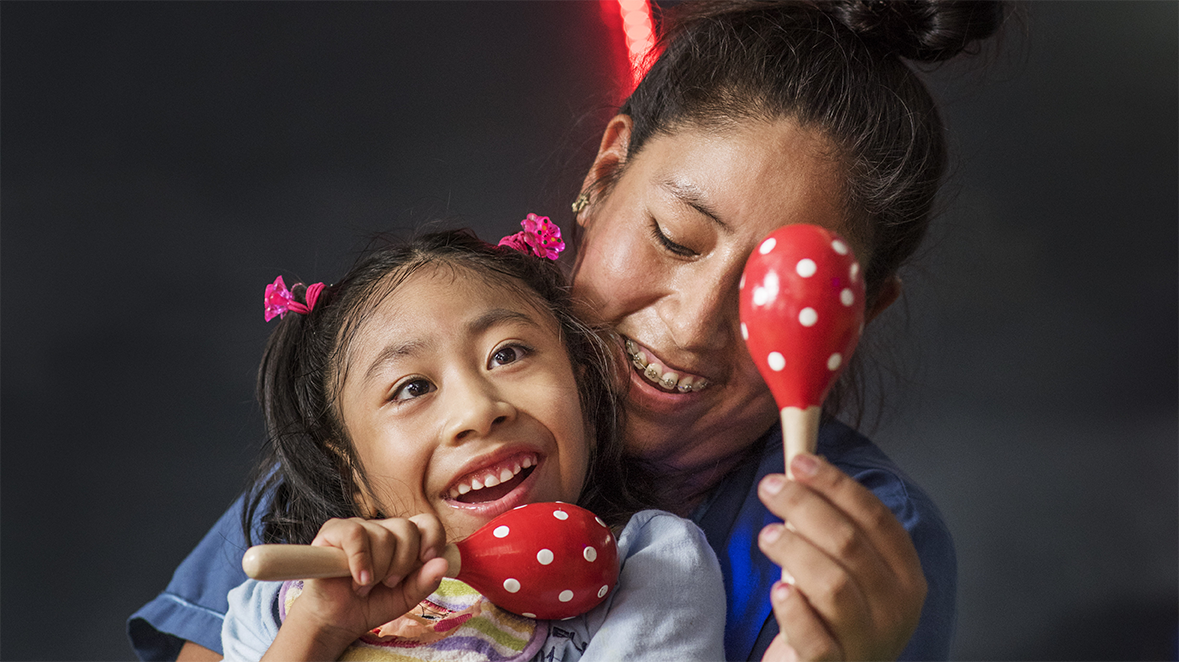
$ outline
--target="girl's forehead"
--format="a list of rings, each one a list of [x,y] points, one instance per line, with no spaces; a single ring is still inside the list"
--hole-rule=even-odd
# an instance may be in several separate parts
[[[424,264],[407,275],[390,274],[377,290],[368,306],[369,312],[362,318],[385,317],[387,323],[390,316],[431,314],[435,316],[458,318],[477,316],[479,310],[490,307],[510,309],[526,315],[542,325],[555,318],[542,297],[525,283],[513,277],[476,266],[450,261]]]

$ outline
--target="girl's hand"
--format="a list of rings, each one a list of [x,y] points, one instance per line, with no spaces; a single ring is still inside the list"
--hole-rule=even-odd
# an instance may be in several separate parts
[[[365,520],[358,518],[328,520],[310,544],[340,548],[347,553],[352,577],[309,580],[304,582],[303,591],[295,601],[266,657],[276,659],[337,659],[344,649],[361,635],[410,611],[437,588],[448,566],[440,556],[445,544],[445,533],[439,520],[434,515],[419,515],[408,519]]]
[[[771,590],[771,602],[781,631],[767,651],[765,660],[815,659],[830,660],[893,660],[901,653],[918,624],[927,589],[918,554],[907,532],[878,498],[847,475],[817,456],[803,453],[792,460],[793,481],[782,475],[768,475],[759,486],[759,499],[788,524],[765,526],[759,538],[759,549],[794,579],[794,585],[780,581]]]

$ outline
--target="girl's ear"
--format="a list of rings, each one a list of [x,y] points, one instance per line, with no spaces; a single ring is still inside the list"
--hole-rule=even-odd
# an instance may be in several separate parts
[[[603,133],[598,153],[584,179],[581,191],[592,195],[595,188],[599,188],[600,184],[610,178],[626,160],[629,150],[629,143],[633,122],[628,115],[618,114],[609,121]],[[587,206],[577,213],[577,223],[584,228],[589,216],[586,212]]]

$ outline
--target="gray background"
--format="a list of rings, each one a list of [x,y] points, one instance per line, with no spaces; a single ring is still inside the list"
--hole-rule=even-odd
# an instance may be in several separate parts
[[[8,659],[128,659],[122,620],[164,587],[172,570],[239,491],[261,432],[251,382],[266,334],[260,303],[262,287],[280,272],[292,280],[331,280],[372,230],[407,230],[436,219],[498,238],[530,210],[568,222],[567,208],[614,100],[621,53],[595,2],[315,4],[113,3],[0,3],[2,374],[1,658]],[[988,64],[959,62],[930,73],[951,130],[956,161],[942,216],[918,263],[905,275],[909,292],[865,351],[877,359],[888,400],[873,435],[939,502],[958,543],[961,577],[956,657],[967,659],[1175,659],[1178,533],[1177,454],[1179,288],[1176,3],[1059,3],[1033,3]]]

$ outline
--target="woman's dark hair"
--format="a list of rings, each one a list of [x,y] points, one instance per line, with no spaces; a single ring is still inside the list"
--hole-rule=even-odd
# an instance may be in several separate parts
[[[736,2],[686,2],[669,11],[651,68],[618,112],[632,118],[627,161],[639,153],[652,137],[686,128],[722,129],[748,120],[771,121],[786,117],[827,137],[846,168],[845,192],[849,239],[870,251],[864,271],[869,309],[875,303],[883,285],[915,251],[925,235],[947,157],[943,127],[934,99],[907,61],[934,62],[950,59],[998,30],[1006,14],[1001,2],[948,0],[752,1]],[[595,185],[606,196],[626,163]]]
[[[269,338],[258,374],[257,395],[265,417],[266,442],[248,492],[241,522],[248,542],[256,535],[264,542],[309,543],[323,523],[330,518],[363,516],[356,496],[373,493],[342,420],[336,397],[343,383],[347,349],[366,313],[424,267],[473,274],[493,285],[510,288],[553,315],[577,378],[581,409],[592,433],[588,472],[579,502],[614,527],[651,501],[643,465],[623,458],[621,409],[618,405],[619,345],[610,341],[609,331],[590,328],[573,315],[568,286],[554,263],[513,249],[491,246],[464,230],[428,234],[406,243],[388,245],[367,252],[341,281],[324,289],[310,314],[287,314]],[[261,532],[252,529],[251,523],[259,510],[263,511]],[[306,295],[304,286],[291,288],[298,302]]]

